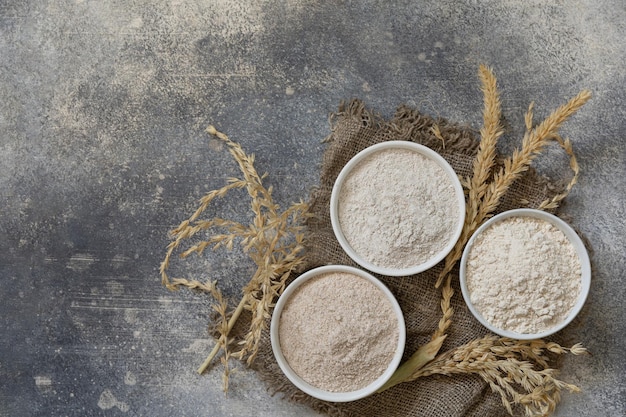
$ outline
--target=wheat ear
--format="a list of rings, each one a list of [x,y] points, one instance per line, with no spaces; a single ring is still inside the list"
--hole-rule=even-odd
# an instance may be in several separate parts
[[[589,353],[581,344],[575,344],[569,349],[556,343],[539,340],[524,341],[488,335],[440,355],[413,375],[414,379],[431,375],[477,374],[488,383],[492,391],[500,396],[503,405],[512,416],[513,406],[520,405],[527,416],[546,416],[552,413],[560,400],[562,391],[579,392],[579,388],[572,384],[566,383],[556,378],[556,370],[549,367],[548,353],[581,355]]]
[[[172,231],[173,241],[168,245],[165,258],[159,267],[163,285],[172,290],[184,287],[206,291],[212,294],[216,302],[213,307],[219,314],[218,332],[219,336],[216,344],[198,370],[199,374],[204,372],[219,352],[224,352],[220,359],[223,366],[223,388],[227,391],[230,372],[228,364],[229,358],[246,359],[248,364],[252,363],[257,355],[262,331],[266,326],[275,298],[281,294],[289,277],[303,262],[302,256],[304,233],[302,220],[308,216],[308,206],[302,202],[294,204],[282,212],[272,198],[272,187],[266,188],[262,182],[264,176],[259,175],[254,166],[254,156],[246,154],[238,143],[233,141],[210,125],[207,132],[225,142],[243,174],[243,179],[229,179],[227,185],[204,196],[200,201],[200,206],[191,216]],[[216,233],[182,251],[180,257],[185,258],[192,254],[200,255],[207,247],[232,249],[235,241],[239,240],[244,250],[256,264],[257,270],[243,290],[242,298],[232,314],[227,315],[227,303],[213,283],[203,284],[198,281],[181,278],[170,279],[167,273],[173,254],[185,240],[215,228],[224,230],[224,233]],[[245,188],[251,199],[251,209],[254,214],[252,223],[246,226],[230,220],[217,218],[206,220],[200,218],[214,199],[223,197],[229,190]],[[238,351],[231,351],[231,345],[235,342],[230,336],[230,332],[244,310],[249,310],[252,314],[249,330],[238,342]]]
[[[501,109],[501,102],[497,86],[497,80],[491,69],[482,64],[479,69],[479,77],[481,81],[481,89],[483,93],[483,126],[480,131],[481,138],[478,151],[473,163],[473,173],[471,178],[465,181],[468,186],[465,219],[461,235],[450,254],[445,259],[444,267],[437,280],[436,287],[440,286],[443,279],[446,283],[442,289],[442,299],[441,304],[442,316],[438,324],[438,328],[433,334],[431,340],[435,341],[444,335],[450,325],[453,312],[450,301],[454,293],[451,284],[451,270],[460,258],[465,244],[475,226],[476,217],[478,213],[480,203],[487,189],[487,181],[490,177],[492,168],[495,162],[497,140],[502,135],[503,131],[500,121],[502,116]]]
[[[557,109],[537,127],[533,127],[533,102],[525,115],[526,132],[523,139],[521,150],[515,150],[512,156],[504,161],[503,167],[494,174],[492,172],[495,164],[496,144],[503,131],[500,121],[501,117],[501,105],[495,76],[489,67],[481,66],[479,71],[484,99],[483,126],[480,131],[481,139],[473,165],[472,177],[460,179],[467,189],[466,216],[461,236],[447,258],[435,284],[437,288],[444,282],[441,304],[442,316],[430,342],[420,348],[392,377],[393,384],[386,385],[383,389],[403,381],[411,380],[424,375],[423,371],[427,358],[439,351],[452,319],[453,311],[451,300],[453,295],[451,271],[461,257],[465,245],[474,231],[491,215],[510,186],[529,166],[536,156],[541,152],[548,141],[554,139],[562,146],[570,157],[570,165],[575,174],[564,193],[558,195],[542,203],[539,208],[550,208],[556,206],[567,194],[578,179],[578,166],[569,141],[563,141],[558,134],[558,130],[565,120],[575,113],[592,96],[586,89]],[[489,381],[493,390],[504,394],[506,388]],[[441,136],[439,129],[433,129],[433,133],[437,137]],[[557,391],[552,398],[559,400]]]
[[[467,192],[466,213],[462,233],[454,248],[446,258],[444,267],[437,280],[436,287],[439,287],[445,278],[449,274],[460,257],[464,246],[472,232],[476,227],[476,218],[478,214],[480,203],[487,189],[489,179],[495,161],[497,140],[502,135],[503,131],[500,121],[502,117],[500,96],[497,87],[497,81],[492,69],[482,64],[479,69],[479,77],[481,81],[481,90],[483,94],[483,126],[480,130],[480,141],[478,150],[474,160],[472,177],[464,180],[468,188]]]
[[[494,175],[493,180],[487,189],[477,217],[479,224],[490,215],[497,207],[502,197],[514,181],[527,170],[531,163],[551,140],[557,135],[562,124],[591,98],[591,94],[588,90],[584,90],[565,104],[556,109],[553,113],[536,127],[527,131],[523,138],[521,150],[516,149],[510,158],[505,159],[503,167]]]

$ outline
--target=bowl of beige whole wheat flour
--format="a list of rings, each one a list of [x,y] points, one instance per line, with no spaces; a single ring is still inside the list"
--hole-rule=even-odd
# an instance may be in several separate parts
[[[452,249],[461,234],[465,213],[465,200],[462,187],[455,171],[443,157],[428,147],[408,141],[388,141],[371,146],[358,153],[342,169],[335,182],[331,193],[330,210],[331,221],[334,233],[342,248],[356,263],[373,272],[390,276],[404,276],[416,274],[431,268],[443,259]]]
[[[318,399],[334,402],[353,401],[371,395],[386,383],[398,367],[404,351],[406,337],[405,322],[399,305],[392,293],[383,283],[370,274],[360,269],[339,265],[330,265],[313,269],[302,274],[287,287],[276,303],[270,325],[270,338],[274,355],[281,370],[292,383],[304,392]]]
[[[460,284],[463,296],[471,312],[483,325],[493,332],[502,336],[527,340],[546,337],[562,329],[570,323],[582,308],[590,289],[591,271],[588,253],[578,234],[562,219],[540,210],[528,209],[517,209],[504,212],[488,220],[475,232],[466,245],[460,264]]]

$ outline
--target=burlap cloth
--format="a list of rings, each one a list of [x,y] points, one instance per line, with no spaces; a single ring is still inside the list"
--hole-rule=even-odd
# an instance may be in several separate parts
[[[307,222],[306,257],[305,270],[328,264],[356,265],[341,248],[333,233],[329,215],[329,203],[333,184],[343,166],[358,152],[371,145],[387,140],[408,140],[428,146],[442,155],[461,177],[471,176],[472,162],[478,146],[478,138],[470,129],[457,126],[442,120],[435,120],[406,106],[399,107],[394,117],[388,121],[366,109],[361,101],[340,104],[338,112],[331,116],[331,134],[327,139],[328,146],[324,154],[321,168],[320,185],[311,193],[310,210],[314,216]],[[424,416],[440,417],[461,416],[508,416],[500,399],[478,375],[456,375],[452,377],[437,375],[421,378],[358,401],[346,403],[328,403],[308,396],[291,384],[282,373],[274,358],[268,336],[266,331],[254,367],[268,384],[271,391],[281,393],[290,400],[305,404],[318,411],[333,416]],[[378,276],[395,295],[403,311],[406,323],[407,337],[404,361],[422,345],[429,341],[441,316],[440,303],[442,292],[434,287],[441,265],[423,273],[407,277]],[[530,170],[512,186],[497,211],[523,207],[536,207],[562,190]],[[451,349],[488,334],[488,330],[475,320],[464,303],[458,283],[458,271],[454,270],[453,282],[454,294],[451,302],[454,309],[454,316],[441,352]],[[431,127],[436,123],[439,127],[445,143],[431,133]]]

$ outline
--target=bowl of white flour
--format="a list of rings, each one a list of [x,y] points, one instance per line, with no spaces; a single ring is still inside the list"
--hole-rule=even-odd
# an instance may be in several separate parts
[[[313,269],[301,275],[288,286],[278,300],[274,309],[270,326],[270,338],[274,355],[281,370],[291,382],[305,393],[322,400],[334,402],[353,401],[373,394],[387,382],[399,365],[404,351],[406,336],[405,322],[399,304],[388,288],[372,275],[360,269],[339,265],[331,265]]]
[[[555,216],[540,210],[528,209],[517,209],[504,212],[488,220],[475,232],[466,245],[460,264],[460,285],[464,299],[473,315],[486,327],[493,332],[502,336],[527,340],[546,337],[566,327],[581,310],[589,292],[591,277],[589,256],[581,239],[567,223]]]
[[[416,274],[431,268],[443,259],[452,249],[461,234],[465,213],[465,200],[462,187],[455,171],[443,157],[428,147],[407,141],[388,141],[366,148],[351,159],[343,168],[335,181],[331,195],[330,208],[331,223],[336,237],[344,251],[358,264],[373,272],[390,276],[404,276]]]

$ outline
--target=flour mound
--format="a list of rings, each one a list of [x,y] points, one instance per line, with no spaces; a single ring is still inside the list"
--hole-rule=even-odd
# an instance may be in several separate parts
[[[338,209],[339,222],[344,236],[356,253],[376,266],[397,269],[404,269],[425,263],[442,251],[453,237],[460,216],[454,185],[442,167],[433,160],[417,152],[405,149],[386,149],[374,153],[360,161],[346,177],[340,191]]]
[[[581,289],[581,264],[574,247],[561,230],[545,220],[522,217],[510,217],[494,224],[482,232],[476,239],[469,253],[466,275],[471,302],[483,317],[490,323],[499,328],[523,334],[538,333],[548,330],[565,320],[579,296]]]

